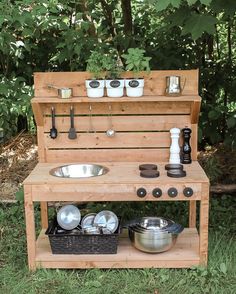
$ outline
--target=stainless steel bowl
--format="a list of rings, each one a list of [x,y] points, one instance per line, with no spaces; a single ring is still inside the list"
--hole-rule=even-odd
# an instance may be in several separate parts
[[[50,170],[50,175],[58,177],[67,178],[86,178],[100,176],[105,174],[110,170],[106,167],[101,165],[91,164],[73,164],[69,165],[66,165],[57,167]]]
[[[165,230],[173,224],[174,222],[171,220],[160,217],[142,217],[139,224],[141,227],[146,229],[147,230],[154,230],[156,231]]]
[[[138,249],[145,252],[152,253],[157,253],[166,251],[172,248],[176,242],[178,236],[182,231],[184,227],[178,224],[171,220],[159,217],[144,217],[128,227],[129,231],[129,237],[133,246]]]
[[[163,238],[157,235],[156,237],[153,233],[153,235],[148,235],[134,231],[132,228],[129,228],[129,237],[131,242],[134,247],[141,251],[149,253],[157,253],[164,252],[171,249],[175,244],[178,236],[178,234],[175,234],[169,233]]]

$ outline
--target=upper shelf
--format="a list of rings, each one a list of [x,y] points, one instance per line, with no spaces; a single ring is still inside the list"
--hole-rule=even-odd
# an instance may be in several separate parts
[[[68,99],[64,99],[56,97],[48,97],[42,98],[37,97],[33,98],[31,102],[34,103],[54,104],[55,103],[107,103],[105,102],[110,103],[131,102],[179,102],[201,102],[201,97],[197,95],[190,95],[174,97],[160,96],[151,95],[149,96],[145,96],[134,98],[132,96],[132,98],[125,96],[121,98],[111,98],[107,97],[99,98],[77,97],[73,97]]]

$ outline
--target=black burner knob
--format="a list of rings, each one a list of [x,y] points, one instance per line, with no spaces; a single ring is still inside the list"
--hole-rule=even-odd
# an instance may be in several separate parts
[[[154,188],[152,192],[152,195],[156,198],[158,198],[162,196],[162,190],[159,188]]]
[[[147,192],[145,188],[139,188],[137,191],[137,196],[141,198],[142,198],[146,196]]]
[[[172,187],[168,189],[168,193],[169,197],[176,197],[178,194],[178,192],[176,188]]]
[[[191,197],[193,194],[193,189],[190,187],[185,187],[183,191],[184,196],[189,197]]]

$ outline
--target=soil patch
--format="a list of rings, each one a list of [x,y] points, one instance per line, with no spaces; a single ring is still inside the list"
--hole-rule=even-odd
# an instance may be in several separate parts
[[[36,140],[36,136],[31,134],[25,133],[22,132],[4,144],[0,146],[0,200],[15,200],[15,193],[22,187],[22,183],[24,180],[34,168],[38,161],[37,147]]]

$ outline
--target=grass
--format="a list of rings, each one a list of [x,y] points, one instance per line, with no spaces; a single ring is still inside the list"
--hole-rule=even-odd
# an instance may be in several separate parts
[[[207,268],[198,267],[190,269],[141,269],[101,270],[97,269],[87,270],[50,270],[40,269],[33,273],[29,272],[27,266],[27,259],[24,226],[23,205],[20,201],[19,204],[0,206],[0,293],[15,294],[33,294],[37,293],[64,294],[72,294],[77,293],[87,294],[94,293],[99,294],[128,293],[141,294],[145,293],[160,294],[167,294],[171,293],[178,294],[204,294],[208,293],[217,294],[236,294],[236,239],[235,235],[236,229],[235,219],[236,199],[233,197],[224,196],[223,198],[211,198],[210,223],[209,250],[209,263]],[[165,206],[169,216],[174,212],[176,218],[182,218],[176,214],[176,207],[172,204]]]

